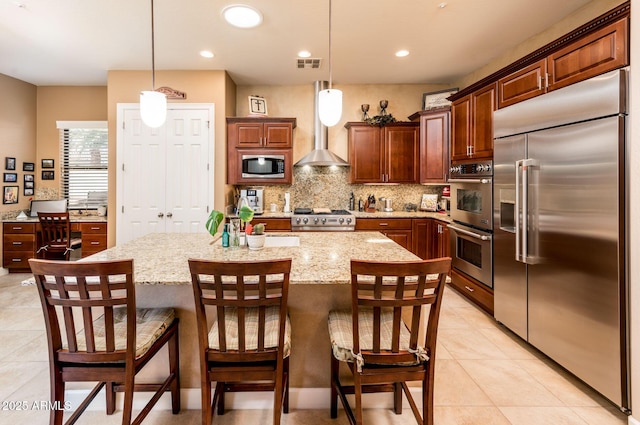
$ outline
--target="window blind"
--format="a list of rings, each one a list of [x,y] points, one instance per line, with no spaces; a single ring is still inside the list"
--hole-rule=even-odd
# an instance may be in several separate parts
[[[58,125],[60,133],[61,159],[61,197],[69,199],[69,209],[94,209],[101,205],[106,205],[108,192],[108,131],[105,124],[90,122],[65,122]]]

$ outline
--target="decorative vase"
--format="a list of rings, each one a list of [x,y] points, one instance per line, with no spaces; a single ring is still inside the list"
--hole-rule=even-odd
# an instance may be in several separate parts
[[[266,238],[266,234],[260,234],[258,235],[246,235],[247,243],[250,250],[259,250],[263,248],[265,243]]]

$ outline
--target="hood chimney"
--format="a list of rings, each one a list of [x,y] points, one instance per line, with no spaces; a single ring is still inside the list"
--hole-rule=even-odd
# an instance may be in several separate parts
[[[322,124],[319,118],[318,111],[318,95],[320,91],[328,88],[328,81],[314,81],[314,149],[297,162],[294,166],[349,166],[348,162],[344,160],[337,155],[328,150],[328,128]]]

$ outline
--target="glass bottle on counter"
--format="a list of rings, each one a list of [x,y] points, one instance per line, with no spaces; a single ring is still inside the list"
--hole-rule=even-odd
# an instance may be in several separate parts
[[[229,224],[224,224],[224,229],[222,235],[222,247],[229,247],[229,237],[228,228]]]

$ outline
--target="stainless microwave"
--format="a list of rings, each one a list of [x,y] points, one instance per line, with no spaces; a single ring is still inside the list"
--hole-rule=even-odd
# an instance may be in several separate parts
[[[285,155],[270,154],[266,155],[247,154],[243,154],[241,158],[242,168],[242,178],[283,179],[285,176]]]

